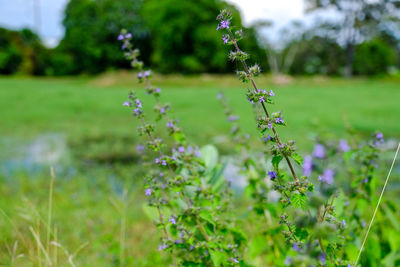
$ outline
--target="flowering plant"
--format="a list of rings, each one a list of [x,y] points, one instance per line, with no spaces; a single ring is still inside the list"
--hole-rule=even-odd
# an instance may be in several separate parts
[[[151,85],[152,72],[139,59],[139,51],[130,43],[131,35],[123,30],[119,36],[126,57],[138,72],[138,82],[143,83],[147,94],[155,99],[154,111],[156,123],[149,123],[142,101],[134,91],[129,92],[128,100],[122,104],[129,108],[140,123],[137,133],[147,139],[146,146],[138,146],[143,158],[143,165],[148,167],[144,193],[148,198],[148,205],[145,210],[163,234],[158,250],[169,252],[173,265],[183,266],[353,266],[357,251],[356,243],[360,243],[368,211],[366,207],[372,203],[377,185],[376,166],[383,137],[381,133],[375,134],[370,142],[358,142],[353,134],[351,140],[329,141],[317,138],[313,153],[303,158],[296,150],[295,141],[283,141],[278,134],[278,129],[287,125],[281,111],[270,112],[270,105],[274,104],[275,91],[257,88],[255,79],[261,72],[259,65],[248,66],[249,55],[240,49],[239,43],[243,36],[243,30],[231,25],[231,14],[224,9],[218,16],[217,31],[223,31],[222,40],[224,44],[234,46],[228,58],[241,64],[242,70],[237,71],[238,79],[249,85],[246,96],[256,111],[256,125],[259,131],[260,141],[266,145],[262,152],[251,147],[249,143],[250,136],[241,132],[238,119],[223,94],[218,95],[228,120],[232,125],[231,135],[237,152],[232,158],[235,169],[234,174],[227,174],[227,162],[218,156],[215,146],[198,147],[188,141],[177,119],[170,116],[171,105],[161,102],[161,89]],[[245,189],[231,187],[235,182],[230,176],[246,178]],[[170,140],[162,140],[155,129],[164,124],[164,129]],[[349,178],[352,182],[346,183]]]

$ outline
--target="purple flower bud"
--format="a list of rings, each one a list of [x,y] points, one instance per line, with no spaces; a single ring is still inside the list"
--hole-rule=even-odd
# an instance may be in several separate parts
[[[167,128],[173,128],[174,126],[173,122],[167,122],[166,125]]]
[[[162,163],[160,163],[164,166],[168,165],[167,164],[166,160],[162,160]]]
[[[228,35],[224,35],[222,38],[224,44],[227,44],[229,40],[229,36]]]
[[[142,104],[140,100],[138,99],[136,99],[135,103],[137,108],[142,108]]]
[[[164,250],[168,247],[167,246],[166,244],[163,244],[159,246],[158,249],[160,251]]]
[[[127,49],[126,48],[125,44],[122,44],[121,49],[123,50]]]
[[[125,38],[129,39],[132,38],[132,34],[131,33],[127,33],[125,36]]]
[[[160,163],[160,159],[159,158],[155,158],[155,163],[158,164]]]
[[[277,178],[277,173],[274,171],[268,171],[268,175],[270,176],[271,180],[275,180],[273,179]]]
[[[281,118],[279,117],[275,119],[275,123],[280,124],[284,123],[284,120]]]
[[[334,182],[334,171],[331,169],[325,169],[322,175],[319,176],[318,180],[325,183],[332,185]]]
[[[159,88],[157,88],[155,89],[157,93],[160,93],[161,91],[161,89]]]
[[[151,73],[150,71],[145,71],[144,73],[145,77],[149,77]]]
[[[160,108],[160,113],[163,114],[165,114],[165,108],[163,107]]]
[[[325,149],[323,145],[321,144],[316,144],[314,148],[313,154],[312,155],[316,158],[317,158],[321,159],[325,157]]]
[[[268,134],[266,138],[265,135],[262,139],[264,143],[265,141],[265,143],[272,139],[272,137]]]
[[[273,128],[271,123],[268,123],[267,127],[268,129],[272,129]]]
[[[146,196],[150,196],[152,194],[152,190],[149,188],[145,190],[145,194]]]
[[[350,150],[350,148],[346,140],[345,139],[341,139],[339,143],[339,147],[340,151],[346,152]]]
[[[274,96],[275,95],[273,91],[271,90],[270,89],[269,96]]]
[[[179,146],[181,147],[178,147],[178,152],[180,153],[184,153],[185,149],[183,146]]]
[[[132,105],[133,104],[129,101],[125,101],[123,104],[123,106],[131,107]]]
[[[262,95],[259,99],[260,104],[261,103],[265,102],[265,100],[263,96]]]
[[[121,33],[120,36],[119,34],[117,39],[121,41],[122,39],[123,41],[124,37]]]
[[[140,71],[137,75],[138,78],[141,79],[143,78],[143,73],[141,72]]]

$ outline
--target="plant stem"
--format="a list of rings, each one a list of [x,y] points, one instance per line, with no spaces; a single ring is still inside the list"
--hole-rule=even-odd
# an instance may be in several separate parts
[[[253,88],[257,91],[258,91],[258,89],[254,80],[250,73],[245,60],[240,60],[252,84]],[[298,179],[295,172],[290,160],[288,156],[283,154],[281,155],[283,155],[286,160],[292,175],[295,180],[297,181]],[[276,140],[279,146],[278,146],[282,153],[281,145],[283,145],[282,144],[277,132],[273,126],[272,130]],[[231,37],[231,39],[235,47],[237,52],[238,52],[242,51],[239,48],[234,36],[230,30],[228,30]],[[262,107],[266,116],[268,119],[270,118],[269,113],[264,103],[262,101],[261,103]]]

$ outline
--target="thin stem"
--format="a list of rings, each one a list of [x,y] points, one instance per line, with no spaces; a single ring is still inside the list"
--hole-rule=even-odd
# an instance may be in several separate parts
[[[250,73],[245,60],[240,60],[252,84],[253,87],[257,92],[258,90],[257,86],[253,78]],[[286,160],[293,178],[297,181],[298,179],[295,172],[290,160],[288,156],[282,153],[285,159]],[[279,146],[278,146],[281,151],[282,152],[281,146],[282,144],[277,132],[273,126],[272,125],[272,130],[276,140]],[[228,28],[228,31],[231,37],[231,39],[235,47],[237,52],[241,51],[239,48],[235,38],[231,31]],[[262,107],[266,116],[268,119],[270,118],[269,113],[264,103],[262,101],[261,103]]]
[[[358,262],[362,252],[367,239],[371,228],[378,210],[384,193],[391,174],[393,168],[400,148],[400,143],[399,143],[394,157],[389,171],[383,188],[380,195],[378,202],[368,228],[359,252],[356,260],[354,266],[357,266]]]

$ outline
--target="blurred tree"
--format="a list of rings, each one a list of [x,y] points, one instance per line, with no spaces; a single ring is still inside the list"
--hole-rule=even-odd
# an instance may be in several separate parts
[[[66,7],[63,23],[65,30],[65,35],[56,51],[55,57],[53,65],[61,68],[64,62],[68,71],[72,74],[85,72],[90,73],[97,73],[106,70],[107,68],[127,66],[126,62],[123,58],[121,51],[118,46],[117,37],[121,29],[125,28],[133,33],[133,40],[140,49],[142,53],[142,57],[146,62],[149,57],[151,50],[148,33],[140,12],[143,0],[71,0]],[[60,70],[53,68],[58,72],[65,74],[66,70]]]
[[[35,33],[28,29],[23,29],[20,31],[12,31],[0,28],[0,74],[12,74],[17,72],[25,74],[37,75],[41,75],[45,74],[46,68],[46,63],[48,60],[48,50],[43,46],[39,37]]]
[[[338,41],[344,44],[346,51],[346,68],[345,72],[346,76],[350,76],[353,74],[354,52],[355,46],[365,40],[374,38],[386,23],[399,22],[400,12],[400,0],[306,0],[308,11],[313,11],[323,9],[335,10],[338,14],[337,21],[331,23],[332,27],[330,33],[335,33]]]
[[[165,73],[172,72],[193,73],[198,72],[226,72],[231,66],[226,63],[226,59],[228,51],[223,45],[220,35],[216,30],[216,17],[219,13],[221,9],[226,8],[233,12],[235,20],[232,24],[241,25],[240,15],[237,9],[224,2],[216,0],[201,0],[193,1],[171,0],[148,0],[144,2],[143,11],[147,23],[151,31],[152,41],[154,51],[151,58],[154,64],[160,71]],[[242,41],[242,47],[261,63],[262,67],[266,67],[266,56],[263,50],[259,45],[256,36],[256,32],[254,28],[245,29],[246,39]]]
[[[354,65],[354,70],[356,74],[365,75],[374,75],[387,73],[388,66],[394,66],[396,63],[395,52],[393,48],[388,44],[379,39],[375,39],[363,43],[357,46],[356,49]]]

